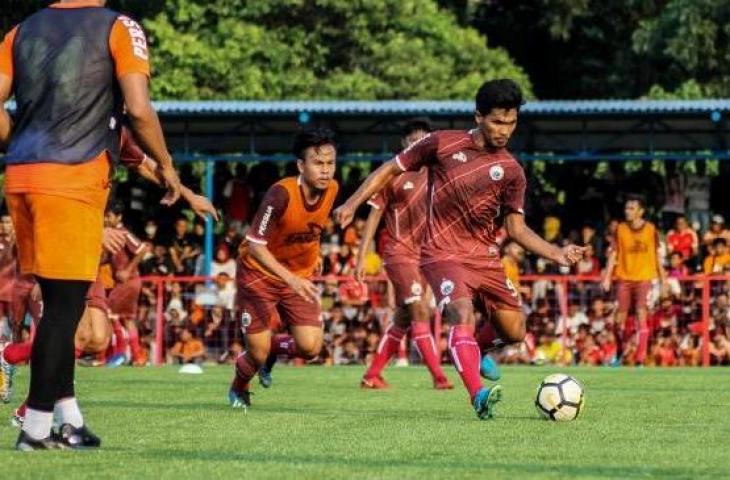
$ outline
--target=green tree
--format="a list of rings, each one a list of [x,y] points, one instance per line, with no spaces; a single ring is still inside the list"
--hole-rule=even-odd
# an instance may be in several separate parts
[[[160,14],[143,21],[150,39],[155,77],[153,85],[155,98],[193,99],[469,99],[483,81],[491,78],[508,77],[516,79],[530,96],[531,86],[526,73],[517,66],[503,49],[488,48],[486,38],[472,28],[459,26],[454,15],[439,8],[434,0],[275,0],[261,1],[239,0],[214,0],[207,2],[192,0],[167,0]]]
[[[658,15],[642,20],[633,35],[633,48],[638,54],[646,56],[661,73],[661,78],[657,78],[654,94],[665,90],[676,91],[677,96],[730,96],[730,3],[726,0],[670,0]]]

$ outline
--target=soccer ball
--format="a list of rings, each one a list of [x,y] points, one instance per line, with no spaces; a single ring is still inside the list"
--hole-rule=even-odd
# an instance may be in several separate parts
[[[581,412],[584,408],[584,392],[580,383],[574,378],[564,374],[553,374],[548,376],[543,380],[538,389],[535,404],[538,411],[543,418],[555,421],[567,421],[574,420]]]

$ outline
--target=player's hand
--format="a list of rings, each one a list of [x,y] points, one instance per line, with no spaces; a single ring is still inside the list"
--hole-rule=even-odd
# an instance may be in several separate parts
[[[287,282],[293,290],[308,302],[313,303],[319,303],[319,289],[309,280],[294,276]]]
[[[605,292],[610,292],[612,284],[612,280],[611,280],[610,276],[606,276],[601,282],[602,287]]]
[[[571,266],[579,261],[583,256],[583,254],[587,247],[580,247],[572,244],[561,248],[561,254],[556,260],[559,265],[566,266]]]
[[[123,230],[106,227],[103,230],[102,242],[103,248],[112,254],[116,254],[124,248],[126,243],[126,235]]]
[[[31,301],[36,303],[42,301],[42,297],[39,283],[35,282],[35,283],[30,293],[29,297]]]
[[[219,216],[217,211],[213,205],[207,197],[201,195],[193,194],[186,198],[190,206],[193,210],[200,218],[205,219],[207,215],[210,215],[215,221],[219,221]]]
[[[164,187],[167,191],[160,203],[167,206],[173,205],[181,196],[181,183],[178,175],[174,167],[161,167],[159,170],[159,174]]]
[[[350,224],[354,217],[355,209],[350,206],[348,202],[346,202],[337,208],[333,212],[333,219],[336,224],[343,228]]]

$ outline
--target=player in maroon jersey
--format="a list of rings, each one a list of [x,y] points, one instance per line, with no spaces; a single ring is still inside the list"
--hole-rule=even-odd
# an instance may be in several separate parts
[[[430,328],[430,318],[426,295],[427,284],[419,268],[421,242],[427,221],[427,170],[423,168],[417,171],[404,173],[395,179],[380,192],[374,195],[369,201],[371,208],[360,244],[356,274],[357,280],[364,281],[364,259],[381,219],[385,218],[387,240],[383,251],[384,263],[389,278],[394,287],[397,310],[391,323],[384,334],[372,363],[361,381],[361,387],[368,389],[383,389],[389,387],[380,374],[388,362],[398,351],[403,339],[410,330],[414,342],[432,376],[434,388],[441,390],[453,388],[443,372]],[[428,119],[414,119],[406,125],[402,142],[404,148],[418,141],[432,130]]]
[[[504,79],[485,82],[477,92],[475,117],[477,128],[469,131],[438,131],[428,135],[373,172],[350,198],[334,212],[335,221],[343,226],[351,223],[355,209],[403,172],[428,168],[430,181],[429,202],[429,217],[421,253],[421,268],[434,292],[439,307],[450,324],[449,347],[456,369],[469,393],[472,404],[479,419],[492,417],[494,404],[501,399],[501,386],[483,387],[480,375],[481,350],[474,337],[475,322],[474,305],[492,310],[490,329],[492,335],[480,335],[484,342],[483,350],[522,341],[525,335],[525,319],[521,307],[519,294],[504,273],[495,239],[496,230],[503,224],[509,236],[527,249],[561,265],[571,265],[580,259],[584,248],[573,245],[560,248],[543,240],[525,224],[523,206],[526,181],[522,168],[506,149],[508,142],[516,127],[519,109],[523,103],[522,91],[513,80]]]

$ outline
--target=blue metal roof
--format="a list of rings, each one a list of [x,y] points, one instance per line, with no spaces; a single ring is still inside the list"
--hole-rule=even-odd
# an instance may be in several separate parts
[[[405,101],[390,100],[376,101],[271,101],[222,100],[218,101],[153,101],[158,112],[165,115],[210,115],[214,116],[245,115],[294,115],[304,112],[312,114],[357,115],[470,115],[474,110],[474,101],[431,101],[427,100]],[[631,114],[638,115],[726,112],[730,112],[730,99],[704,99],[702,100],[547,100],[527,102],[521,112],[530,115],[620,115]],[[14,110],[14,102],[8,102],[7,107]]]
[[[388,101],[163,101],[153,102],[160,113],[170,115],[290,115],[305,112],[312,114],[367,115],[470,115],[474,110],[474,103],[470,101]],[[593,115],[707,113],[715,111],[726,112],[730,111],[730,99],[706,99],[702,100],[582,100],[536,101],[528,102],[523,108],[522,113],[534,115]]]

